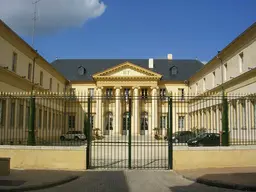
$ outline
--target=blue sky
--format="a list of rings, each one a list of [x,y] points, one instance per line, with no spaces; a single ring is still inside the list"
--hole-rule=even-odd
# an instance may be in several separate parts
[[[168,53],[172,53],[175,59],[193,59],[197,58],[202,61],[209,61],[212,57],[216,55],[217,51],[222,49],[248,27],[256,21],[256,0],[157,0],[102,0],[106,7],[105,11],[99,16],[91,19],[80,27],[68,27],[53,33],[41,34],[37,34],[35,38],[35,47],[41,55],[51,62],[57,57],[60,59],[69,58],[166,58]],[[29,43],[31,43],[31,36],[20,34]],[[65,22],[63,19],[59,22]]]

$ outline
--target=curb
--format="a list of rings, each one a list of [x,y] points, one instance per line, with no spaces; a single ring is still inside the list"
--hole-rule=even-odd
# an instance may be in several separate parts
[[[224,183],[220,181],[216,181],[205,179],[201,179],[199,178],[195,179],[181,175],[182,177],[191,181],[206,185],[214,187],[224,188],[229,189],[245,191],[256,191],[256,186],[249,186],[237,184]]]
[[[31,185],[18,188],[12,188],[0,189],[0,192],[19,192],[26,191],[37,190],[49,188],[64,184],[70,182],[79,178],[79,176],[72,176],[65,178],[65,179],[54,182],[48,182],[37,185]]]

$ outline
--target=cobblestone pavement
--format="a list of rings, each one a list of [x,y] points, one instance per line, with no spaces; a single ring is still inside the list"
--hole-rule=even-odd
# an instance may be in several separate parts
[[[178,175],[174,172],[168,171],[127,171],[117,170],[115,171],[91,171],[85,172],[83,176],[76,180],[72,182],[52,188],[38,191],[39,192],[68,192],[72,191],[81,192],[138,192],[144,191],[151,192],[216,192],[226,192],[237,191],[233,190],[211,187],[193,182],[185,179]]]

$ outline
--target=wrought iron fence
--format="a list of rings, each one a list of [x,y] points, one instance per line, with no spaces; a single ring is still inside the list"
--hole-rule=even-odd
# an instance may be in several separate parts
[[[49,93],[42,93],[33,95],[30,93],[0,93],[0,145],[33,145],[66,146],[77,146],[86,145],[87,126],[87,122],[90,122],[92,139],[96,146],[105,145],[109,142],[111,154],[111,142],[124,138],[125,143],[129,132],[127,126],[131,122],[131,135],[134,146],[138,145],[143,146],[150,146],[156,144],[166,146],[168,145],[167,140],[171,141],[174,146],[185,145],[195,146],[220,145],[256,145],[256,98],[255,94],[240,95],[230,95],[224,96],[215,94],[199,96],[189,95],[176,95],[174,94],[170,97],[171,101],[171,113],[172,111],[170,126],[172,129],[172,138],[168,138],[168,99],[164,96],[154,97],[146,95],[135,97],[119,97],[113,96],[91,97],[91,112],[88,120],[88,96],[84,94],[66,93],[51,94]],[[128,108],[129,99],[131,99],[131,112]],[[152,149],[150,152],[141,152],[147,154],[155,153]],[[163,154],[168,154],[167,149]],[[156,149],[156,153],[160,153],[160,151]],[[133,150],[130,153],[138,153]],[[34,141],[31,137],[35,137]]]

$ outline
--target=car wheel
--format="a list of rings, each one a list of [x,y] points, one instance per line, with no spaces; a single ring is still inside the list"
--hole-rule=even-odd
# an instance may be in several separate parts
[[[63,137],[62,135],[60,138],[61,141],[64,141],[65,139],[64,135]]]
[[[74,139],[75,141],[79,141],[79,137],[75,137]]]

